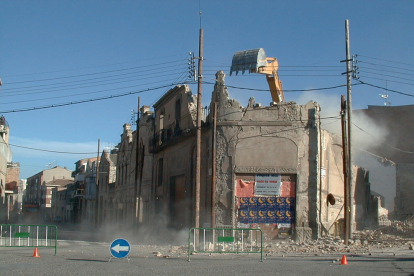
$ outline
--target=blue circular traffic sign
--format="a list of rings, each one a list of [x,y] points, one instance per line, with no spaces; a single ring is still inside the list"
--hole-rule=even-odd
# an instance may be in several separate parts
[[[129,254],[130,250],[130,245],[128,241],[124,239],[117,239],[113,241],[110,246],[110,251],[111,255],[115,258],[123,258],[127,256]]]

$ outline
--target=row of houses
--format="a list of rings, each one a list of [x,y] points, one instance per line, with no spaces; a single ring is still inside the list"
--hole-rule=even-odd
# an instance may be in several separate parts
[[[160,229],[183,230],[194,227],[196,217],[200,227],[262,228],[267,239],[291,237],[301,240],[320,237],[325,234],[339,233],[344,215],[344,187],[341,137],[323,129],[319,105],[314,101],[301,106],[293,102],[287,102],[263,106],[251,98],[246,107],[230,97],[225,82],[225,73],[219,70],[216,75],[216,82],[209,106],[203,109],[201,136],[200,200],[196,203],[197,130],[197,98],[187,85],[180,85],[171,89],[151,107],[142,106],[135,131],[130,124],[124,124],[120,142],[114,150],[104,150],[100,156],[79,160],[74,171],[56,167],[27,179],[26,210],[38,206],[38,218],[75,223],[83,223],[102,229],[116,225],[133,231],[144,230],[156,234]],[[386,195],[374,192],[378,183],[371,183],[369,171],[361,167],[354,166],[352,192],[352,226],[354,230],[378,224],[382,216],[388,214],[384,204]],[[413,187],[412,179],[405,177],[413,172],[408,169],[403,182],[407,190]],[[196,204],[200,206],[197,214]]]
[[[25,182],[19,180],[20,164],[12,161],[13,154],[9,144],[10,128],[8,123],[4,116],[0,116],[0,223],[4,223],[17,220],[18,214],[21,207]],[[0,81],[0,87],[1,85],[1,79]]]

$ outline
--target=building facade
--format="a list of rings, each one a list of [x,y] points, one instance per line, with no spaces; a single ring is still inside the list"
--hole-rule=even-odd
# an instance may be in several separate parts
[[[224,80],[226,75],[220,70],[216,75],[216,82],[209,108],[203,108],[200,165],[200,208],[196,215],[196,142],[197,96],[193,95],[187,85],[180,85],[171,89],[154,104],[154,113],[150,112],[148,107],[142,107],[137,130],[132,132],[131,126],[126,123],[118,149],[116,162],[104,152],[100,168],[99,185],[98,224],[106,222],[120,222],[127,227],[145,228],[154,234],[161,229],[184,230],[194,226],[195,218],[199,217],[199,227],[251,227],[263,229],[267,239],[291,237],[301,240],[319,237],[327,233],[333,233],[344,213],[344,187],[342,171],[342,148],[340,139],[321,129],[318,104],[312,101],[303,106],[290,102],[267,106],[258,105],[251,97],[247,107],[243,107],[235,100],[230,98]],[[352,193],[354,230],[369,224],[374,213],[373,197],[370,192],[369,173],[355,166]],[[105,175],[105,167],[114,171],[116,166],[116,180]]]
[[[61,167],[57,166],[50,169],[44,170],[32,176],[27,178],[27,184],[25,201],[23,205],[23,216],[30,216],[30,222],[42,222],[45,220],[51,220],[50,214],[51,202],[51,190],[55,185],[52,184],[59,180],[64,180],[65,183],[73,181],[72,175],[72,171]],[[48,183],[52,183],[49,188]]]

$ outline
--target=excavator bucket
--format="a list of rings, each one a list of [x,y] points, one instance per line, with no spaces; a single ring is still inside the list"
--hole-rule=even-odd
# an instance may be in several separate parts
[[[235,53],[232,60],[232,64],[230,70],[230,77],[232,74],[232,72],[236,72],[236,76],[240,70],[243,75],[246,70],[250,73],[255,73],[262,74],[266,75],[266,79],[268,83],[270,90],[273,102],[277,104],[285,101],[281,81],[279,80],[277,71],[279,66],[276,58],[267,58],[265,52],[263,48],[259,48],[257,49],[248,50],[237,52]]]
[[[230,77],[232,74],[232,72],[236,72],[236,76],[240,70],[243,75],[246,70],[250,73],[251,70],[258,71],[259,68],[267,66],[266,56],[265,52],[263,48],[241,51],[235,53],[232,60],[232,64],[230,70]]]

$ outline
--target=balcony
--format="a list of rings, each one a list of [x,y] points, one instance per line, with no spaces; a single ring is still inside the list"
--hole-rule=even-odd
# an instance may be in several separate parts
[[[155,137],[152,139],[150,139],[150,142],[151,148],[155,150],[155,148],[160,147],[167,144],[181,136],[182,134],[191,132],[192,129],[195,129],[195,127],[191,128],[188,128],[184,130],[181,127],[180,121],[176,121],[163,129],[155,133]]]

